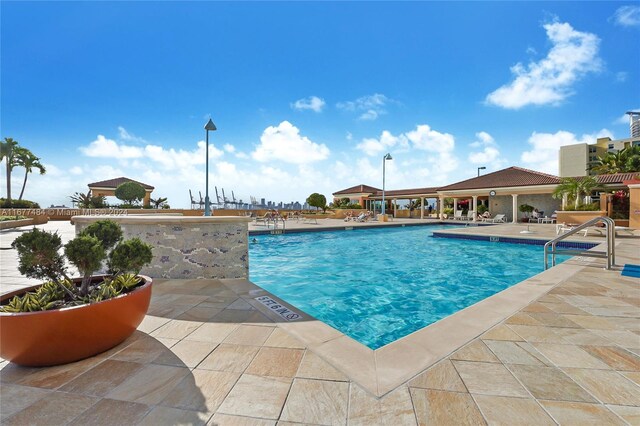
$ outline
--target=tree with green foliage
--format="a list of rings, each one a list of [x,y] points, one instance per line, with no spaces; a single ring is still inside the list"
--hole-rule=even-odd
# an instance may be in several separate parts
[[[552,197],[558,199],[563,199],[566,194],[569,203],[573,202],[576,209],[579,207],[582,194],[589,195],[598,185],[596,178],[592,176],[586,176],[579,178],[565,178],[561,179],[560,183],[553,192]]]
[[[103,208],[107,207],[106,197],[101,195],[99,196],[93,196],[91,190],[90,190],[85,194],[78,192],[69,197],[72,202],[78,207],[83,208]]]
[[[123,201],[128,204],[134,204],[138,202],[144,198],[145,194],[145,190],[143,186],[135,182],[130,181],[123,183],[116,188],[115,192],[115,196],[119,199]]]
[[[152,247],[136,238],[122,241],[122,230],[118,224],[110,220],[99,220],[86,228],[64,246],[64,253],[69,262],[76,267],[82,275],[81,285],[78,289],[66,274],[65,260],[61,253],[62,243],[59,235],[37,229],[24,233],[13,241],[12,247],[17,250],[19,261],[19,272],[30,278],[51,280],[32,292],[28,292],[21,296],[16,296],[7,304],[0,306],[1,312],[31,312],[100,301],[114,297],[124,292],[131,290],[141,281],[132,274],[138,274],[142,267],[152,261]],[[101,268],[105,259],[108,259],[108,265],[113,275],[97,282],[91,278],[95,272]]]
[[[155,209],[159,209],[164,206],[168,198],[164,197],[160,197],[153,199],[152,197],[150,200],[151,204],[153,204]]]
[[[14,148],[13,156],[15,164],[13,165],[25,168],[25,174],[20,194],[18,200],[22,200],[26,185],[29,173],[32,173],[34,169],[38,169],[41,175],[46,174],[46,169],[40,161],[40,158],[36,156],[29,150],[22,147],[18,146]]]
[[[18,142],[11,138],[5,138],[4,141],[0,142],[0,161],[4,160],[6,168],[6,182],[7,194],[6,201],[7,207],[11,207],[12,198],[11,195],[11,176],[12,170],[15,164],[14,157],[14,151],[18,146]]]
[[[640,171],[640,146],[630,146],[619,151],[606,153],[604,156],[598,158],[596,165],[592,167],[592,171],[598,174],[608,174],[623,173],[636,172]]]
[[[317,193],[312,193],[306,200],[306,201],[309,205],[313,207],[320,208],[325,212],[327,207],[326,202],[326,198],[324,195]]]

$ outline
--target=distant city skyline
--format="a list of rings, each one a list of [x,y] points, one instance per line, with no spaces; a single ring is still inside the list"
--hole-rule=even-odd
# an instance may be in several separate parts
[[[167,197],[171,207],[189,207],[189,192],[205,192],[205,124],[210,117],[219,129],[210,134],[210,197],[215,184],[249,203],[250,197],[303,202],[313,191],[324,194],[330,202],[332,192],[359,184],[382,187],[382,156],[390,151],[394,158],[386,164],[386,189],[437,186],[473,177],[481,165],[487,173],[513,165],[558,175],[558,147],[610,135],[613,139],[629,137],[629,122],[625,111],[640,111],[640,70],[633,54],[640,32],[640,6],[633,2],[470,2],[345,3],[113,2],[1,2],[0,23],[2,59],[0,72],[2,138],[12,137],[43,159],[48,174],[30,176],[24,197],[48,205],[70,204],[69,194],[87,191],[90,182],[124,176],[155,186],[155,197]],[[22,169],[17,169],[13,184],[19,188]]]

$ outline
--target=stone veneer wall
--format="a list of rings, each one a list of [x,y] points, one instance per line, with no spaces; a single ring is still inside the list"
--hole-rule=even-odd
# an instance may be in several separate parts
[[[153,246],[153,260],[150,265],[142,269],[141,274],[156,278],[180,279],[227,278],[248,278],[248,222],[239,217],[237,221],[223,221],[219,222],[207,221],[196,222],[197,219],[168,221],[132,220],[130,215],[127,219],[115,218],[122,228],[125,239],[136,237]],[[92,222],[75,217],[76,234]],[[93,217],[92,221],[102,218]]]

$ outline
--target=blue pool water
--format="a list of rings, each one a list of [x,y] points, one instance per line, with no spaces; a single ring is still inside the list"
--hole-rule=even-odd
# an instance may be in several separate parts
[[[441,238],[433,238],[431,233],[451,226],[414,226],[403,228],[374,229],[256,236],[257,242],[250,245],[250,280],[301,310],[330,325],[372,349],[376,349],[437,321],[534,275],[543,271],[543,247],[539,246]]]

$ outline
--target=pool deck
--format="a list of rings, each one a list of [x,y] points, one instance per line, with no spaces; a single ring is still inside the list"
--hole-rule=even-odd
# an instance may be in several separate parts
[[[151,307],[138,332],[116,348],[92,358],[64,366],[36,369],[19,367],[5,361],[0,362],[0,417],[3,424],[245,424],[268,425],[293,423],[316,424],[640,424],[640,280],[621,276],[619,270],[606,271],[602,259],[574,258],[374,352],[318,320],[305,316],[299,321],[286,322],[254,299],[268,293],[246,280],[155,280]],[[530,225],[535,234],[519,234],[527,226],[506,224],[487,227],[469,227],[446,231],[492,236],[548,239],[556,235],[554,225]],[[0,250],[0,292],[29,284],[18,279],[14,250]],[[640,238],[622,235],[616,240],[617,264],[640,263]],[[318,225],[287,223],[287,230],[305,226],[314,230],[353,225],[350,221],[320,220]],[[73,237],[73,228],[65,223],[50,223],[41,227],[60,229],[63,240]],[[602,243],[605,238],[595,235],[571,237],[574,241]],[[19,231],[0,234],[0,247],[6,248]],[[408,219],[390,222],[395,225],[428,221]]]

